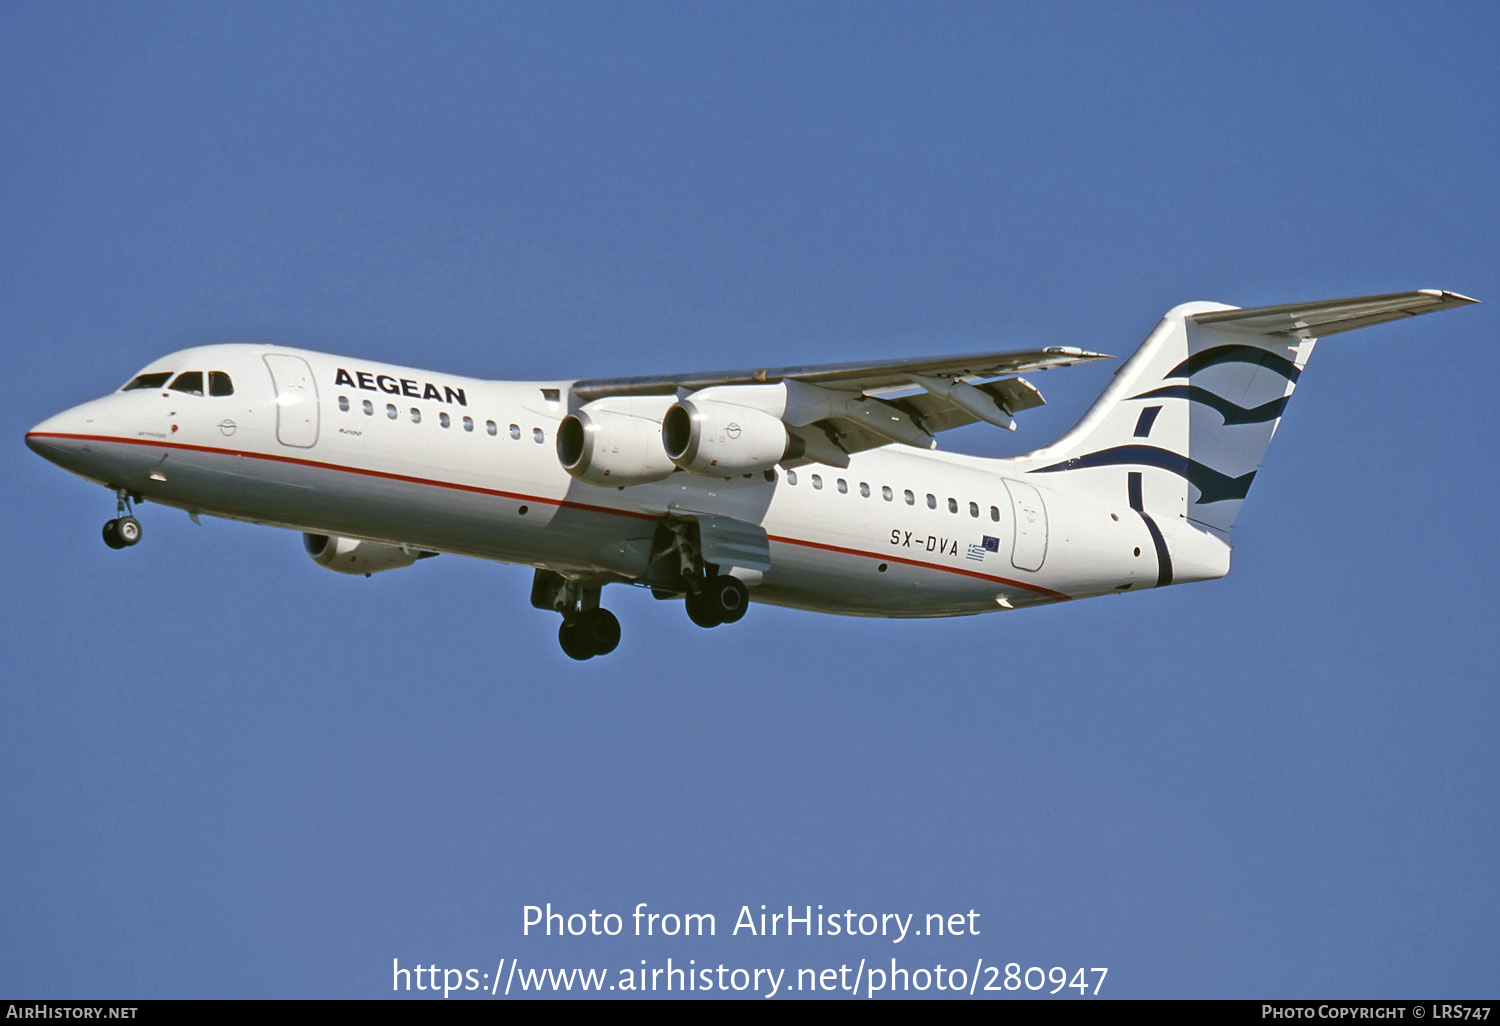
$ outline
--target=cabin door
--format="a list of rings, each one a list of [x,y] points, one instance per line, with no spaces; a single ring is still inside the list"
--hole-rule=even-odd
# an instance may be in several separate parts
[[[301,357],[284,354],[265,354],[264,359],[272,376],[276,392],[277,422],[277,438],[284,445],[301,448],[309,448],[315,445],[318,437],[319,409],[314,375],[308,363]]]
[[[1012,563],[1016,568],[1029,571],[1038,571],[1044,562],[1048,540],[1047,516],[1045,506],[1037,489],[1029,484],[1006,479],[1004,483],[1011,497],[1014,527],[1014,537],[1012,553]]]

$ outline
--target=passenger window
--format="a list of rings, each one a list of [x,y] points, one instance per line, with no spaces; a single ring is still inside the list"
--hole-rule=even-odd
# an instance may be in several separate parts
[[[232,396],[234,392],[232,381],[227,373],[220,371],[210,371],[209,376],[209,395],[216,397]]]
[[[338,405],[341,412],[348,412],[350,408],[350,403],[347,396],[338,396]]]
[[[914,505],[915,499],[914,494],[910,489],[904,490],[903,494],[905,503],[910,506]]]
[[[182,392],[186,394],[203,396],[203,372],[194,371],[180,373],[170,385],[171,390]]]
[[[792,470],[788,470],[786,474],[786,479],[789,485],[794,486],[797,484],[798,478],[796,472]]]
[[[440,426],[445,429],[449,428],[451,423],[451,418],[447,412],[440,412],[439,417]]]
[[[154,389],[161,388],[171,376],[171,371],[142,374],[133,379],[123,387],[122,391],[145,389]]]
[[[510,437],[514,440],[519,440],[520,436],[520,429],[518,425],[513,423],[514,424],[509,425],[509,431]]]
[[[953,497],[948,497],[947,504],[949,512],[955,514],[958,512],[958,503]]]
[[[492,437],[497,435],[498,431],[497,424],[492,420],[487,420],[486,425],[487,433]]]
[[[931,493],[927,493],[926,498],[926,502],[929,509],[937,509],[937,504],[935,496]]]
[[[474,426],[472,418],[468,416],[463,416],[463,427],[466,432],[472,432]]]
[[[821,476],[817,474],[813,474],[811,478],[812,485],[815,490],[821,490],[822,486],[822,481]]]
[[[861,496],[866,498],[870,497],[871,492],[869,484],[861,481],[859,488]]]
[[[544,431],[538,427],[533,429],[532,434],[535,442],[539,444],[544,441]]]
[[[371,400],[365,399],[362,403],[363,412],[368,416],[373,414],[373,404]]]
[[[885,501],[889,502],[893,500],[893,491],[890,486],[882,486],[882,496]]]
[[[842,494],[847,494],[848,490],[847,482],[842,477],[837,480],[837,490]]]
[[[417,424],[421,423],[421,413],[419,408],[410,408],[410,415],[412,423]]]
[[[1000,516],[998,507],[992,505],[989,511],[991,520],[995,522],[999,522]]]
[[[398,411],[394,404],[387,404],[386,411],[388,419],[395,420],[398,416]]]
[[[971,501],[969,504],[969,513],[972,518],[979,518],[979,508],[977,503]]]

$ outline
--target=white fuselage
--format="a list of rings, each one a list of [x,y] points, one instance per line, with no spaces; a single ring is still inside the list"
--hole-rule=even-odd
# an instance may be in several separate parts
[[[1014,461],[973,458],[894,445],[853,455],[845,469],[813,463],[725,479],[677,471],[659,482],[611,488],[583,483],[562,470],[554,444],[571,382],[485,381],[282,347],[235,344],[190,349],[153,362],[147,372],[218,371],[232,379],[232,395],[190,394],[164,387],[136,387],[83,404],[37,425],[26,439],[43,456],[95,482],[196,513],[539,567],[571,577],[632,582],[642,576],[658,521],[675,513],[727,517],[763,527],[770,544],[770,570],[743,574],[754,600],[834,613],[894,617],[962,615],[1157,585],[1157,554],[1148,526],[1120,497],[1117,507],[1061,489],[1042,475],[1025,478]],[[1168,523],[1181,581],[1222,575],[1227,569],[1227,546],[1196,570],[1187,550],[1197,533]]]

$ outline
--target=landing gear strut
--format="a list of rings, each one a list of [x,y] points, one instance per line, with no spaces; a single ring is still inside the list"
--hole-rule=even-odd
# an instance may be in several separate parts
[[[745,615],[749,602],[748,588],[738,578],[719,572],[719,567],[704,560],[696,522],[667,519],[661,523],[653,543],[652,566],[659,578],[667,582],[663,587],[652,586],[658,597],[674,597],[686,592],[685,607],[690,620],[700,627],[709,628],[736,622]]]
[[[133,515],[130,493],[124,489],[116,489],[118,518],[109,521],[104,525],[102,534],[105,544],[114,550],[133,546],[140,541],[142,530],[140,523]]]
[[[598,606],[603,585],[572,580],[552,571],[537,570],[534,578],[531,601],[534,607],[554,610],[562,615],[563,621],[559,629],[559,642],[566,656],[580,661],[612,652],[618,646],[621,636],[620,622],[611,612]]]

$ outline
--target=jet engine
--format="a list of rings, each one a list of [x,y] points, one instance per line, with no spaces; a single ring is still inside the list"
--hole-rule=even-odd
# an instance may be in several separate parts
[[[667,396],[637,399],[610,399],[589,404],[562,419],[557,432],[557,454],[562,467],[573,477],[591,484],[622,486],[658,481],[670,476],[676,469],[663,451],[660,419]]]
[[[667,411],[663,420],[661,438],[666,454],[676,466],[696,474],[725,477],[770,469],[784,459],[800,455],[800,441],[790,434],[782,420],[770,413],[747,406],[690,398],[678,402]]]
[[[318,565],[340,573],[368,576],[376,572],[409,566],[419,559],[433,556],[438,553],[420,551],[403,547],[344,537],[304,533],[303,540],[306,551]]]

